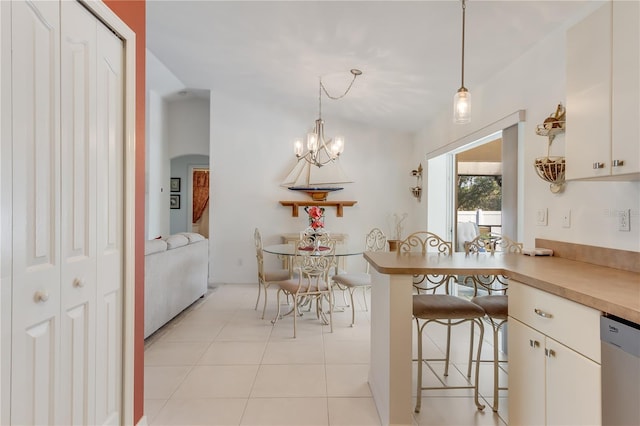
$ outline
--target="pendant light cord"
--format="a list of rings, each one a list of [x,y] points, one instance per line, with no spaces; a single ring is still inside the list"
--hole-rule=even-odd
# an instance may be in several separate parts
[[[464,88],[464,75],[465,55],[465,27],[466,5],[466,1],[462,0],[462,47],[461,76],[461,87]]]

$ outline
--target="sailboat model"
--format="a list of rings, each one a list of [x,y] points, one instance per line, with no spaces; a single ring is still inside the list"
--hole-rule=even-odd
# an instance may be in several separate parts
[[[344,188],[338,185],[352,182],[346,175],[338,161],[332,161],[321,167],[313,165],[301,158],[296,164],[281,185],[293,191],[303,191],[310,195],[313,200],[318,201],[325,201],[329,192],[341,190]]]

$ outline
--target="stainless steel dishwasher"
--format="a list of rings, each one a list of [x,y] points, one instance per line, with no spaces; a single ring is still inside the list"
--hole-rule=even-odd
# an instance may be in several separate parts
[[[600,323],[601,345],[602,402],[602,425],[635,426],[640,425],[640,325],[612,316],[603,316]]]

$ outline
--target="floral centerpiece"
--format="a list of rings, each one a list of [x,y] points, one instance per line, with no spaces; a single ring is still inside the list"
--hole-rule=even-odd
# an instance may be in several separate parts
[[[313,206],[305,207],[305,211],[308,215],[309,226],[306,231],[307,233],[312,234],[321,234],[325,232],[324,227],[324,213],[325,209],[323,207]]]
[[[325,209],[320,207],[314,206],[307,206],[304,211],[308,214],[308,218],[309,226],[304,230],[305,238],[310,242],[312,247],[316,250],[320,249],[319,248],[319,243],[320,239],[318,237],[324,234],[326,234],[326,230],[324,228],[324,213]]]

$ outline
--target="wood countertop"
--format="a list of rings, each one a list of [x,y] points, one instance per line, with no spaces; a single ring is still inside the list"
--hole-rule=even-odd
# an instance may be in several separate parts
[[[640,273],[611,268],[563,258],[539,256],[534,257],[517,254],[473,254],[455,253],[451,256],[429,253],[424,256],[420,253],[372,252],[364,252],[365,259],[380,273],[409,275],[418,274],[503,274],[517,281],[612,315],[640,324]]]

